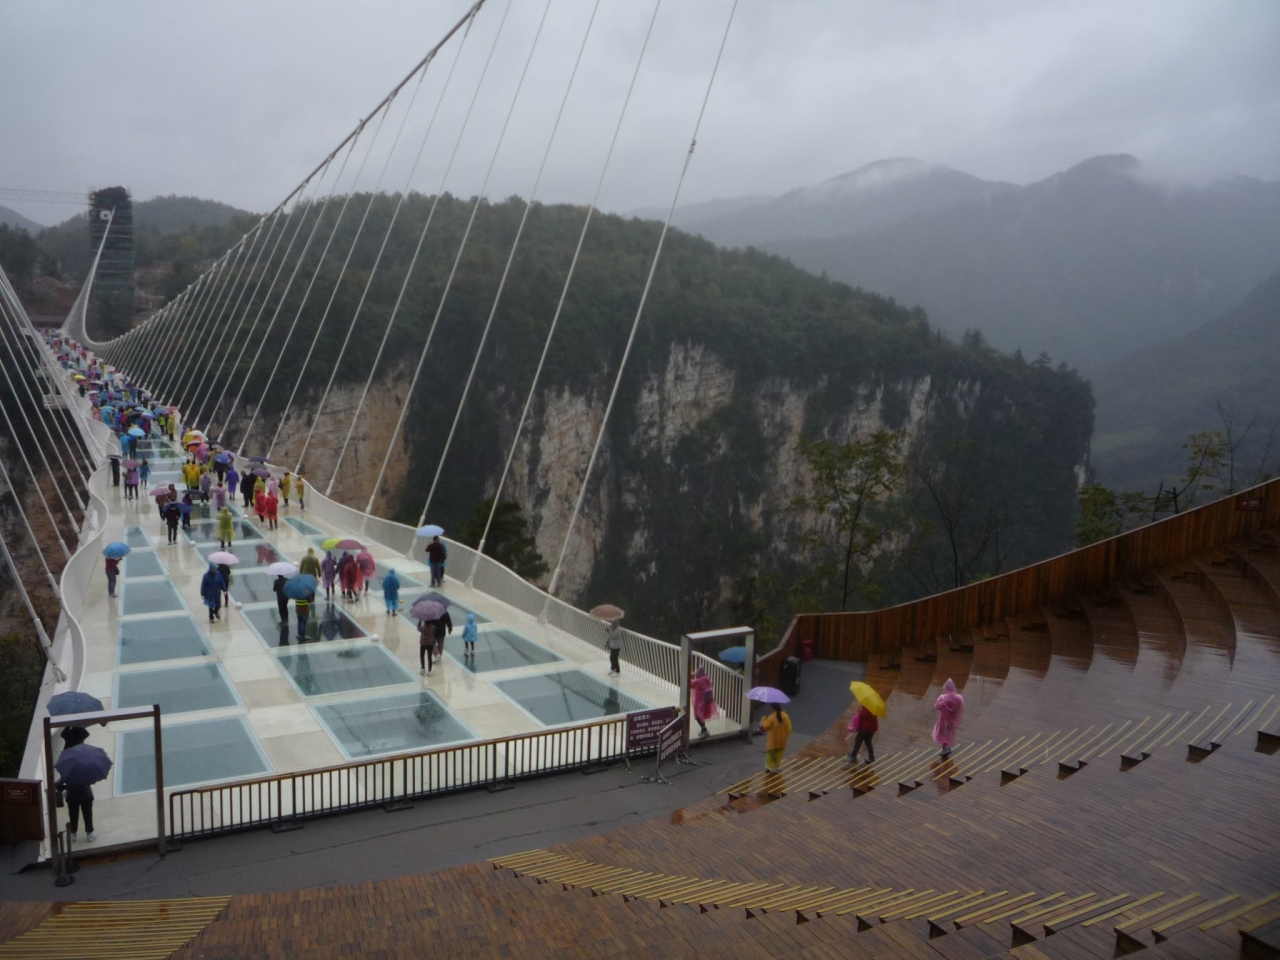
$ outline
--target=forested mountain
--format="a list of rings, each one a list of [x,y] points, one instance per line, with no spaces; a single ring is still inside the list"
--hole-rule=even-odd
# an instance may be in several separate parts
[[[41,224],[5,206],[0,205],[0,224],[14,229],[25,230],[33,235],[39,234],[45,227]]]
[[[1134,157],[1098,157],[1024,188],[973,182],[987,193],[834,238],[821,204],[815,204],[807,239],[792,214],[796,207],[779,208],[771,229],[766,217],[753,225],[750,242],[782,254],[802,266],[926,310],[938,326],[954,334],[977,328],[996,346],[1034,356],[1041,352],[1090,372],[1120,355],[1182,334],[1232,309],[1280,263],[1280,184],[1239,177],[1202,188],[1171,188],[1146,178]],[[927,178],[899,181],[898,194],[909,197],[914,184],[933,183]],[[722,234],[717,239],[748,243]]]
[[[836,601],[810,534],[823,522],[795,505],[813,486],[806,441],[866,439],[877,430],[901,431],[901,456],[933,481],[953,515],[963,514],[960,548],[971,556],[960,573],[942,573],[937,559],[950,552],[935,505],[904,480],[896,508],[909,515],[880,562],[858,572],[856,603],[871,604],[912,595],[1053,553],[1070,545],[1077,482],[1087,463],[1093,404],[1088,386],[1071,372],[997,353],[975,337],[956,345],[932,328],[923,314],[801,271],[779,258],[752,251],[728,251],[676,231],[668,242],[562,579],[562,594],[586,605],[606,598],[631,610],[635,625],[672,638],[681,630],[745,619],[775,633],[798,604],[827,608]],[[600,215],[594,220],[504,498],[516,499],[528,514],[537,549],[554,564],[656,241],[659,223]],[[571,206],[537,206],[532,214],[428,516],[459,532],[496,485],[585,211]],[[521,211],[520,200],[483,206],[439,322],[379,499],[380,510],[412,524],[426,501]],[[331,370],[337,382],[304,463],[311,482],[325,489],[429,207],[429,198],[412,195],[402,211],[343,360],[337,356],[391,213],[392,199],[378,196],[302,383],[302,405],[283,423],[274,459],[295,459]],[[471,202],[446,197],[437,212],[333,491],[361,507],[369,496],[449,272]],[[302,283],[292,289],[278,324],[234,333],[220,354],[206,337],[215,371],[224,355],[229,374],[210,378],[209,396],[249,383],[227,438],[236,442],[278,358],[280,366],[247,449],[268,447],[338,273],[339,258],[324,265],[313,296],[300,306]],[[345,251],[354,231],[352,215],[339,227],[334,249]],[[221,433],[226,411],[199,414]],[[284,350],[284,331],[298,317],[293,346]]]
[[[1094,463],[1100,481],[1115,488],[1154,490],[1162,479],[1167,483],[1181,475],[1187,458],[1180,441],[1193,432],[1224,429],[1223,413],[1232,421],[1235,437],[1254,423],[1237,455],[1241,465],[1256,465],[1271,437],[1270,459],[1280,458],[1280,272],[1256,288],[1238,309],[1185,335],[1118,359],[1098,371],[1092,380],[1098,401],[1097,430],[1094,445]]]

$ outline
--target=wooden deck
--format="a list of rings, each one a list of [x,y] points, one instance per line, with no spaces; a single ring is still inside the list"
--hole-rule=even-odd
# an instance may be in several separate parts
[[[1255,532],[1243,537],[980,624],[870,656],[867,678],[888,701],[873,765],[849,766],[842,721],[788,760],[780,776],[755,776],[667,817],[550,849],[444,871],[367,884],[235,897],[173,957],[644,957],[965,958],[1201,958],[1274,955],[1280,907],[1280,592],[1280,563]],[[960,748],[944,762],[929,740],[934,700],[948,676],[961,685],[967,701]],[[0,938],[51,923],[45,905],[0,906]]]

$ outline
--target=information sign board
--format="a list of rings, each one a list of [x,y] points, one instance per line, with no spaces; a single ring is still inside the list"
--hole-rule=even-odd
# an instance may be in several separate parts
[[[659,737],[663,730],[676,716],[676,707],[663,707],[628,714],[626,728],[626,748],[628,752],[653,746],[659,741]]]

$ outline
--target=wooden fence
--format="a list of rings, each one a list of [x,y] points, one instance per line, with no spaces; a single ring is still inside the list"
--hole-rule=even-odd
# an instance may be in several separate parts
[[[1280,523],[1280,483],[1278,479],[1117,536],[1002,575],[908,603],[872,611],[799,615],[793,619],[780,646],[757,664],[757,683],[775,683],[782,659],[794,654],[804,640],[813,641],[815,657],[864,662],[873,654],[891,653],[903,647],[994,623],[1117,581],[1122,582],[1150,569],[1175,564],[1205,550],[1221,546]]]

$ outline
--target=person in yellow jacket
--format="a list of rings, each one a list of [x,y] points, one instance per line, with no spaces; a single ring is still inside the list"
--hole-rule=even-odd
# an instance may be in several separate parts
[[[303,476],[300,469],[296,476],[296,487],[297,497],[300,509],[305,510],[305,495],[307,487],[306,481]]]
[[[792,731],[792,725],[789,717],[782,709],[782,705],[775,703],[773,707],[773,713],[761,720],[759,732],[767,734],[765,759],[766,772],[773,773],[779,772],[789,737]]]
[[[184,464],[182,472],[186,486],[189,490],[194,490],[198,489],[201,472],[199,465],[194,462],[194,460],[189,460]]]
[[[280,495],[284,504],[287,506],[293,489],[293,474],[286,470],[280,481]]]

